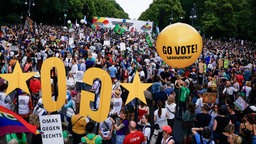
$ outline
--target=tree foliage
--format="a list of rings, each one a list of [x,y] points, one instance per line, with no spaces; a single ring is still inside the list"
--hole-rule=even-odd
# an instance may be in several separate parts
[[[32,19],[38,22],[46,23],[51,24],[63,24],[64,20],[64,13],[67,14],[66,20],[70,19],[71,21],[78,20],[82,19],[86,13],[89,20],[94,16],[104,16],[120,18],[128,18],[128,14],[124,12],[120,5],[115,2],[115,0],[1,0],[0,11],[0,23],[14,23],[21,22],[21,18],[28,15],[29,3],[30,5],[30,11]],[[33,7],[33,1],[36,4]],[[29,2],[25,5],[25,1]],[[87,5],[87,7],[84,6]]]
[[[185,16],[185,11],[183,11],[181,4],[179,0],[154,0],[153,2],[146,11],[143,12],[139,18],[139,20],[148,20],[153,21],[159,25],[160,29],[161,29],[170,24],[170,22],[175,22],[180,21],[180,18]]]
[[[173,17],[173,22],[177,22],[181,21],[185,23],[192,24],[193,20],[194,27],[198,30],[204,35],[209,37],[212,36],[216,38],[229,37],[247,39],[256,41],[256,25],[255,21],[256,17],[256,0],[154,0],[148,9],[142,13],[139,19],[144,20],[150,20],[160,25],[159,22],[163,19],[164,21],[162,25],[164,27],[168,25],[170,21],[170,17]],[[195,5],[196,15],[196,19],[191,19],[193,5]],[[179,18],[184,17],[183,20]]]

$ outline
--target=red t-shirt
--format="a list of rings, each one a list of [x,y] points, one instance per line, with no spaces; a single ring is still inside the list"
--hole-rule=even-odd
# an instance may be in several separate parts
[[[239,74],[238,74],[235,76],[237,80],[237,83],[238,81],[240,88],[243,84],[244,78],[243,75]]]
[[[38,93],[41,89],[41,82],[37,79],[33,79],[33,77],[30,81],[30,89],[32,93]]]
[[[142,132],[141,131],[137,131],[133,133],[129,133],[125,138],[123,142],[123,144],[140,144],[145,141],[145,138]]]

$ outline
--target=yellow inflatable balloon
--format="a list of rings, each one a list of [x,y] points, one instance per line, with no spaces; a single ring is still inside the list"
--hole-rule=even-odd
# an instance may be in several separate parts
[[[156,48],[159,55],[163,60],[166,63],[170,66],[176,68],[184,68],[193,64],[198,58],[202,52],[202,38],[198,31],[191,26],[187,24],[183,23],[175,23],[164,28],[158,36],[157,39],[156,44]]]

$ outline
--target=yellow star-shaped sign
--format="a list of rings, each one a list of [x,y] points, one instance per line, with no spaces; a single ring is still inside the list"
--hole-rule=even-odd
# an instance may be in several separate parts
[[[133,83],[121,83],[121,85],[129,91],[129,93],[125,104],[127,104],[135,98],[136,98],[140,99],[143,103],[147,104],[146,101],[144,94],[144,91],[153,84],[151,83],[146,83],[148,84],[142,83],[141,84],[140,78],[138,74],[138,73],[137,71],[134,77]]]
[[[15,67],[13,73],[7,74],[0,74],[0,78],[1,77],[6,80],[8,81],[8,87],[6,93],[7,94],[8,94],[17,88],[19,88],[28,93],[28,94],[30,93],[27,86],[26,82],[28,79],[36,74],[36,72],[23,73],[20,67],[20,65],[18,61],[17,61],[15,65]]]

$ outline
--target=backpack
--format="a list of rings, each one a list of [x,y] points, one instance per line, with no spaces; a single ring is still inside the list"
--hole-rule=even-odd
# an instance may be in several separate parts
[[[152,132],[151,125],[146,125],[144,129],[149,128],[150,128],[151,132],[150,130],[149,140],[148,138],[146,139],[147,143],[148,144],[150,143],[150,139],[152,135]]]
[[[87,144],[96,144],[95,141],[97,137],[97,135],[96,135],[92,138],[94,139],[90,139],[86,136],[84,137],[86,140]]]
[[[168,144],[170,140],[174,140],[172,136],[171,135],[166,143],[167,144]]]

